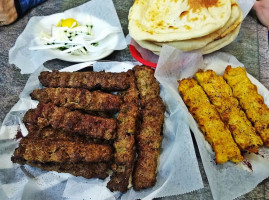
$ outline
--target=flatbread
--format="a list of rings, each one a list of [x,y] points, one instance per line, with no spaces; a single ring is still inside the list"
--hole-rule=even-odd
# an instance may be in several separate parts
[[[241,23],[235,30],[226,36],[220,39],[214,41],[210,43],[206,46],[198,50],[199,51],[203,54],[208,54],[212,52],[216,51],[229,44],[236,38],[239,32],[241,25]]]
[[[160,52],[162,47],[163,46],[160,46],[148,41],[142,41],[136,40],[136,41],[140,46],[153,52]],[[157,55],[159,55],[158,53]]]
[[[232,6],[231,0],[135,0],[134,4],[130,10],[129,15],[129,34],[136,40],[146,40],[160,42],[165,42],[183,40],[202,37],[210,34],[222,28],[228,21],[231,15]]]
[[[237,36],[239,32],[241,25],[240,23],[234,30],[234,31],[230,33],[224,37],[219,39],[217,39],[211,42],[204,47],[199,49],[194,50],[197,51],[198,51],[202,53],[203,54],[207,54],[215,51],[220,49],[225,46],[231,43]],[[154,44],[147,41],[136,41],[140,46],[153,52],[155,54],[160,56],[161,46],[155,45]]]
[[[219,30],[215,31],[215,32],[203,37],[194,39],[177,41],[169,42],[162,42],[142,41],[136,41],[144,48],[146,48],[155,51],[160,51],[160,47],[164,44],[172,46],[179,49],[183,51],[191,51],[197,49],[199,49],[205,46],[216,39],[222,38],[229,34],[230,33],[242,22],[243,18],[243,14],[239,6],[235,0],[232,0],[232,11],[231,16],[227,23],[226,23],[224,27]]]
[[[161,46],[164,44],[170,45],[183,51],[191,51],[197,49],[199,49],[205,46],[216,39],[222,38],[224,37],[233,31],[234,31],[237,26],[242,22],[243,18],[243,13],[235,0],[232,0],[232,12],[230,17],[228,21],[225,25],[225,26],[218,30],[206,36],[200,37],[202,38],[198,38],[187,40],[182,40],[170,42],[163,42],[157,43],[159,42],[154,42],[156,45]]]

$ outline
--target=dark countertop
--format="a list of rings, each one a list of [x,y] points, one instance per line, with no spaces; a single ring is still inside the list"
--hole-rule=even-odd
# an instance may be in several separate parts
[[[80,5],[88,0],[78,0],[74,1],[68,0],[49,0],[30,11],[22,18],[11,25],[3,27],[0,27],[0,81],[0,125],[2,124],[5,116],[16,102],[19,100],[19,95],[24,87],[29,75],[25,74],[20,74],[20,70],[13,65],[9,65],[8,58],[9,49],[14,45],[17,38],[24,29],[29,19],[33,16],[41,16],[53,14]],[[245,64],[247,71],[262,83],[269,89],[269,67],[268,34],[267,29],[258,23],[254,12],[252,10],[244,21],[241,28],[239,35],[235,41],[223,49],[222,51],[228,52],[234,55],[241,62]],[[200,171],[201,171],[205,187],[203,189],[182,195],[164,198],[162,199],[212,199],[212,197],[203,167],[200,160],[198,149],[196,152],[199,162]],[[133,2],[132,0],[113,0],[115,6],[125,35],[128,35],[128,12]],[[249,193],[237,199],[269,199],[269,179],[266,179],[253,190]],[[104,60],[129,61],[134,61],[127,48],[121,51],[116,51]],[[74,63],[67,62],[56,60],[45,62],[45,67],[52,69],[59,69],[74,64]]]

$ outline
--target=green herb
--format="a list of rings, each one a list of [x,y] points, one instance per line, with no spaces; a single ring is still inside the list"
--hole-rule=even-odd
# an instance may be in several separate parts
[[[59,47],[58,49],[62,51],[67,50],[65,49],[69,49],[66,47]]]
[[[99,43],[97,42],[95,43],[91,43],[92,46],[96,46],[95,47],[99,45]]]

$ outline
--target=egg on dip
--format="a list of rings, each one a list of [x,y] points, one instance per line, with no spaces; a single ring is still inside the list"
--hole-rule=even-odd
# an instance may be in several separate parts
[[[66,18],[68,19],[62,19],[58,22],[57,26],[60,27],[66,27],[70,28],[77,27],[79,25],[77,21],[75,19],[71,18]]]
[[[102,26],[102,31],[101,31],[93,25],[90,18],[84,20],[86,21],[78,21],[73,18],[69,18],[61,19],[56,23],[51,25],[51,32],[41,32],[37,40],[38,46],[33,46],[28,49],[33,50],[41,50],[50,49],[58,51],[63,54],[70,54],[78,56],[88,54],[93,54],[97,52],[101,52],[104,51],[105,47],[103,40],[112,34],[116,33],[121,32],[121,28],[110,26],[111,25]],[[109,41],[106,45],[110,45]]]
[[[69,53],[73,55],[79,55],[88,54],[91,47],[92,46],[93,47],[98,46],[98,42],[91,42],[94,36],[92,29],[93,29],[93,25],[89,23],[87,24],[83,24],[79,23],[76,19],[70,18],[65,18],[67,19],[62,19],[56,24],[58,25],[53,24],[51,28],[51,34],[47,34],[43,33],[41,34],[41,38],[44,43],[44,46],[39,46],[31,49],[33,50],[44,49],[57,49],[61,51],[63,52],[61,53]]]

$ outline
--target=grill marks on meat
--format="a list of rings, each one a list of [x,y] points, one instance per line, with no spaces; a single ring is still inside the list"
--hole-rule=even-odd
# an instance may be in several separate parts
[[[49,162],[63,163],[70,162],[74,163],[83,162],[95,162],[110,161],[113,156],[113,150],[111,146],[104,144],[85,143],[72,141],[62,141],[41,139],[33,138],[35,139],[29,138],[23,138],[20,142],[20,146],[16,149],[13,158],[21,157],[27,161],[35,161],[44,163]]]
[[[152,187],[156,181],[156,172],[159,155],[159,149],[162,138],[162,126],[164,119],[165,107],[159,95],[159,86],[154,76],[154,71],[146,66],[138,67],[127,72],[119,73],[91,72],[40,72],[39,81],[47,88],[34,90],[31,94],[32,98],[40,101],[36,109],[30,109],[25,115],[23,120],[28,130],[28,135],[21,140],[19,146],[12,157],[12,161],[21,164],[26,164],[46,170],[71,173],[76,176],[82,176],[86,178],[94,177],[104,179],[108,176],[108,170],[112,167],[113,173],[107,186],[112,191],[126,192],[132,181],[132,175],[135,190]],[[116,119],[96,116],[95,113],[110,114],[119,111]],[[118,95],[111,94],[98,91],[90,91],[88,90],[100,90],[107,91],[119,91]],[[135,163],[137,143],[138,158]]]
[[[130,87],[124,97],[124,102],[117,117],[117,138],[114,143],[115,153],[114,157],[113,174],[110,181],[109,181],[107,186],[111,191],[115,191],[126,192],[128,188],[131,178],[135,156],[135,148],[134,150],[135,142],[135,135],[137,128],[137,123],[139,111],[138,100],[138,91],[136,87],[135,78],[132,70],[128,71]]]
[[[34,138],[38,139],[55,140],[55,141],[57,140],[62,141],[60,140],[71,141],[76,141],[81,142],[86,141],[82,139],[82,137],[76,134],[70,133],[72,132],[67,132],[62,130],[58,130],[48,126],[48,127],[41,128],[34,124],[26,124],[26,127],[28,131],[28,135],[25,137],[34,139]],[[85,140],[88,141],[92,141],[90,140]]]
[[[107,143],[105,144],[110,144],[110,140],[109,142],[102,140],[98,139],[94,139],[90,137],[84,136],[86,135],[81,135],[71,132],[55,129],[50,126],[42,128],[41,128],[34,124],[26,124],[26,129],[27,127],[28,133],[27,138],[32,138],[32,139],[36,138],[39,139],[54,140],[63,141],[61,140],[80,142],[84,143],[88,143],[90,142],[98,144],[102,144]]]
[[[75,176],[81,176],[88,179],[92,178],[96,178],[105,179],[109,174],[108,175],[109,164],[105,162],[91,163],[84,162],[76,163],[57,163],[53,162],[43,163],[36,161],[27,161],[21,157],[12,157],[12,161],[19,164],[23,165],[27,164],[33,167],[37,167],[43,170],[50,171],[55,171],[61,173],[69,173]]]
[[[159,85],[154,76],[154,72],[151,68],[144,66],[136,66],[134,68],[137,84],[137,86],[139,90],[140,98],[140,102],[142,107],[147,103],[151,101],[152,101],[153,98],[158,97],[159,97],[160,92],[160,88]]]
[[[238,99],[241,106],[245,112],[249,120],[253,123],[256,130],[261,137],[263,141],[265,146],[269,147],[269,109],[265,103],[263,97],[259,94],[257,90],[257,86],[253,84],[247,76],[245,68],[240,67],[234,68],[228,66],[225,70],[224,74],[224,78],[233,90],[233,95]]]
[[[195,118],[198,123],[200,128],[204,134],[206,139],[211,145],[215,153],[215,157],[216,163],[222,164],[228,161],[237,162],[241,162],[243,159],[240,150],[234,141],[231,133],[225,125],[221,119],[215,107],[210,102],[206,94],[196,80],[192,78],[188,79],[184,79],[179,82],[179,86],[178,88],[179,92],[182,96],[184,101],[193,117]]]
[[[108,171],[110,167],[110,161],[113,156],[111,155],[113,150],[112,146],[102,143],[98,139],[97,141],[93,139],[68,132],[60,130],[54,129],[50,127],[41,128],[33,124],[25,124],[28,131],[28,135],[22,139],[22,143],[16,150],[14,154],[11,159],[15,163],[21,164],[22,165],[26,164],[35,167],[41,168],[42,170],[62,172],[71,174],[75,176],[81,176],[87,178],[96,178],[105,179],[109,175]],[[33,156],[33,160],[26,160],[27,155],[31,154],[35,155],[36,154],[42,157],[48,158],[54,154],[54,156],[58,156],[59,162],[53,161],[42,162]],[[29,148],[29,143],[38,141],[42,141],[43,142],[34,145],[45,145],[49,144],[46,150],[50,149],[49,155],[43,152],[44,149],[42,148],[35,149],[36,146],[32,146],[32,148]],[[91,162],[79,161],[80,157],[82,157],[85,155],[95,155],[91,157],[98,161]],[[69,159],[69,154],[73,156],[79,155],[74,159]],[[55,153],[52,149],[56,149]],[[102,154],[101,158],[98,154]],[[26,149],[29,152],[25,153]],[[99,152],[100,148],[103,149]],[[27,143],[27,148],[25,144],[25,143]],[[88,145],[90,146],[83,148]],[[84,158],[80,160],[85,160]]]
[[[142,118],[143,120],[141,126],[140,131],[136,138],[137,140],[138,155],[134,171],[133,181],[134,189],[139,190],[151,187],[155,185],[156,181],[157,166],[158,166],[159,151],[162,139],[162,126],[164,119],[165,106],[160,98],[157,98],[152,100],[154,101],[146,104],[142,111]]]
[[[137,144],[138,154],[134,169],[133,178],[133,186],[135,190],[139,190],[151,187],[155,185],[156,181],[156,175],[159,155],[160,153],[159,151],[162,139],[162,128],[164,120],[165,105],[159,95],[160,88],[154,76],[154,71],[146,66],[141,67],[137,66],[134,69],[138,89],[140,94],[142,110],[142,121],[140,129],[136,136],[136,140]]]
[[[34,99],[44,103],[51,103],[55,105],[65,107],[72,110],[78,109],[82,110],[91,111],[116,112],[119,111],[122,100],[120,96],[102,92],[98,91],[89,92],[89,91],[85,89],[69,88],[46,88],[42,89],[36,89],[29,95]]]
[[[244,112],[240,108],[238,100],[234,96],[233,98],[232,90],[228,84],[225,81],[222,76],[217,76],[213,70],[208,70],[206,71],[200,71],[196,73],[196,78],[199,83],[202,87],[212,103],[215,107],[224,123],[225,123],[231,132],[236,143],[237,143],[241,150],[256,153],[258,152],[258,148],[263,144],[262,140],[255,130],[251,123],[247,118]]]
[[[52,104],[47,104],[39,103],[36,109],[30,110],[25,114],[23,121],[26,123],[35,123],[42,127],[51,126],[56,129],[60,129],[66,131],[75,132],[84,135],[99,139],[104,139],[109,140],[115,138],[116,128],[116,121],[111,118],[104,118],[81,113],[78,111],[71,111],[67,109],[62,107],[58,107]]]
[[[66,88],[83,88],[91,90],[96,90],[98,89],[108,91],[114,91],[125,90],[129,88],[127,72],[118,73],[106,72],[103,71],[99,72],[60,72],[55,70],[51,72],[45,71],[40,73],[39,79],[42,85],[46,87],[51,87],[55,88],[59,87]]]

